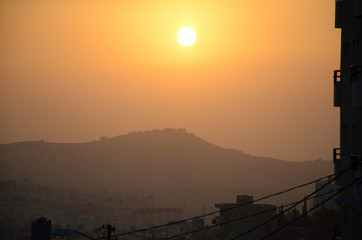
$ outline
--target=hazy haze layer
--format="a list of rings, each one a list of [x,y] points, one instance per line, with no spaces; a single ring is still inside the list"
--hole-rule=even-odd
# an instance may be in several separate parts
[[[43,139],[53,142],[81,142],[105,136],[109,137],[134,131],[169,127],[184,128],[209,141],[224,147],[239,149],[254,155],[273,157],[293,161],[311,160],[319,158],[331,159],[331,149],[338,146],[338,110],[332,107],[332,71],[339,68],[339,30],[334,29],[334,0],[291,1],[287,0],[265,1],[144,1],[46,1],[0,1],[0,143]],[[182,26],[194,27],[198,38],[192,47],[186,48],[177,43],[176,34]]]

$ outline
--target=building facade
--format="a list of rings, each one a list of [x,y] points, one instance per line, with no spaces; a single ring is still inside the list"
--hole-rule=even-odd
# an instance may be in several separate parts
[[[270,222],[247,234],[245,233],[262,223],[266,220],[276,216],[277,210],[276,206],[265,204],[252,204],[253,196],[245,195],[238,195],[237,198],[236,203],[223,203],[215,204],[215,207],[220,209],[220,216],[215,217],[215,223],[219,224],[221,225],[220,234],[221,239],[231,239],[237,236],[243,235],[237,239],[244,240],[253,240],[260,239],[265,236],[273,230],[275,230],[276,225],[276,221]],[[252,216],[254,217],[247,217]]]
[[[336,0],[335,19],[335,27],[341,29],[341,50],[340,69],[334,71],[334,106],[340,108],[340,147],[334,150],[334,156],[335,174],[351,167],[348,172],[337,179],[336,183],[343,189],[353,182],[355,182],[352,186],[345,189],[337,200],[342,212],[341,229],[342,238],[354,240],[362,239],[362,190],[361,183],[362,169],[360,165],[362,161],[362,61],[362,49],[361,45],[362,39],[362,0]]]
[[[133,214],[135,218],[136,227],[141,228],[149,227],[153,226],[160,225],[175,221],[178,221],[182,219],[183,210],[176,208],[141,208],[134,211]]]
[[[329,201],[326,200],[339,191],[340,189],[339,185],[338,185],[333,182],[326,184],[332,179],[324,179],[326,180],[322,180],[315,183],[315,187],[316,193],[315,197],[313,201],[313,205],[316,206],[320,204],[322,205],[321,208],[332,210],[339,212],[340,208],[336,202],[338,195],[334,197]],[[312,212],[313,215],[316,212]]]

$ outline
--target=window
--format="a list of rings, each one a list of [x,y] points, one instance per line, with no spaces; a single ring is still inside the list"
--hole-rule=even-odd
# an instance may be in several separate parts
[[[359,126],[357,125],[352,125],[352,153],[357,154],[359,153]]]
[[[349,71],[350,63],[349,48],[349,44],[350,43],[346,42],[342,44],[341,59],[341,65],[343,70],[345,70]]]
[[[360,47],[360,43],[359,39],[355,39],[354,41],[353,39],[352,46],[352,64],[354,65],[359,63],[359,55]]]
[[[348,154],[349,152],[349,133],[348,124],[342,123],[341,128],[341,154]]]

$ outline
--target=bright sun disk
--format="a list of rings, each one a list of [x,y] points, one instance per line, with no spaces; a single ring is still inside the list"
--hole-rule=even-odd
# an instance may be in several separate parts
[[[196,34],[194,30],[190,28],[186,27],[180,29],[177,35],[177,38],[179,43],[184,46],[189,46],[193,44],[195,42],[196,38]]]

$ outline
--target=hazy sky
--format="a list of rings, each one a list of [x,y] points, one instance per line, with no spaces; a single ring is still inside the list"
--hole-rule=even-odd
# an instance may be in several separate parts
[[[340,43],[340,30],[334,28],[334,0],[315,0],[293,1],[288,0],[260,1],[229,0],[213,1],[159,1],[155,0],[109,1],[44,1],[30,1],[2,0],[0,7],[0,143],[42,139],[53,142],[79,142],[95,140],[102,136],[110,137],[134,131],[169,128],[183,128],[212,143],[225,147],[239,149],[247,153],[294,161],[313,160],[318,158],[331,159],[332,148],[339,146],[339,110],[333,107],[333,70],[339,69]],[[197,39],[194,45],[185,48],[177,42],[177,31],[184,26],[192,27],[196,31]]]

